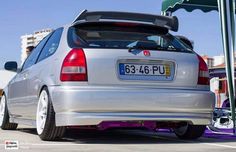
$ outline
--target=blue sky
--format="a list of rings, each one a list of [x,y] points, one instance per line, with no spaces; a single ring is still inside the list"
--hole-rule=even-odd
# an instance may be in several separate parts
[[[5,1],[1,1],[0,10],[0,70],[6,61],[13,60],[20,62],[21,47],[20,35],[29,34],[44,28],[56,28],[71,22],[78,14],[82,9],[95,10],[126,11],[150,13],[155,14],[160,14],[161,10],[161,0],[42,0],[38,1],[22,0],[9,0]],[[205,54],[212,56],[222,54],[222,46],[218,13],[215,11],[208,13],[204,13],[199,10],[196,10],[191,13],[189,13],[184,10],[178,10],[172,15],[176,15],[179,18],[180,26],[179,32],[171,34],[178,35],[184,35],[194,41],[195,45],[195,51],[201,54]]]

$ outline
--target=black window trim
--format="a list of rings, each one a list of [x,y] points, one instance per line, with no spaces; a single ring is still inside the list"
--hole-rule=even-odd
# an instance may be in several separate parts
[[[35,63],[33,64],[36,64],[46,59],[51,56],[56,52],[58,48],[57,47],[56,51],[51,54],[51,55],[44,59],[40,61],[38,61],[40,56],[46,45],[49,40],[54,33],[58,30],[62,30],[62,33],[63,33],[64,28],[63,27],[59,27],[61,28],[58,28],[52,32],[49,34],[51,34],[42,48],[39,54]],[[61,33],[60,41],[59,39],[59,45],[61,40],[62,35]]]
[[[51,36],[54,32],[53,30],[51,33],[50,33],[46,36],[36,45],[34,49],[39,45],[41,41],[42,41],[46,38],[47,38],[47,41],[45,43],[40,51],[38,56],[34,64],[27,68],[23,70],[23,68],[27,59],[31,56],[29,55],[24,62],[24,64],[23,64],[21,69],[20,72],[24,71],[37,63],[38,58],[40,55],[44,47]],[[48,35],[49,36],[48,39],[47,37]]]
[[[72,34],[72,28],[79,28],[79,25],[78,24],[71,26],[68,28],[67,35],[67,43],[69,47],[74,48],[82,48],[80,47],[86,48],[103,49],[128,49],[127,47],[123,48],[106,47],[102,48],[104,47],[94,47],[90,46],[85,42],[87,41],[82,38],[82,37],[78,35],[78,39],[80,40],[81,44],[80,46],[72,46],[74,45],[70,42],[72,41],[70,36],[68,36]],[[161,51],[170,52],[187,53],[194,53],[193,50],[189,49],[183,50],[185,51],[182,51],[178,49],[176,50],[158,50]],[[165,36],[171,36],[179,42],[179,41],[175,36],[168,32],[168,29],[166,32],[162,33],[160,33],[160,35]],[[166,28],[161,27],[157,27],[161,29],[159,30],[163,30]],[[150,26],[149,24],[145,25],[147,24],[139,24],[145,26]],[[95,22],[92,22],[92,24],[90,23],[86,23],[89,24],[93,25],[97,25],[93,23]],[[110,24],[114,22],[104,22],[105,23]],[[181,42],[180,44],[182,44],[187,48],[184,43]],[[101,22],[102,25],[104,23],[102,22]],[[81,24],[84,26],[86,26],[86,24],[85,25]],[[153,48],[152,50],[154,50]]]

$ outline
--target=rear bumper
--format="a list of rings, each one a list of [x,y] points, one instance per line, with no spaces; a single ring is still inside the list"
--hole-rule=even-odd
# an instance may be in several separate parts
[[[186,90],[168,89],[133,88],[117,87],[94,87],[84,86],[78,87],[59,86],[55,87],[49,87],[49,89],[56,115],[56,126],[67,126],[90,125],[97,125],[104,121],[142,121],[146,120],[159,121],[186,121],[192,124],[199,125],[206,125],[211,122],[214,105],[214,94],[209,91]]]

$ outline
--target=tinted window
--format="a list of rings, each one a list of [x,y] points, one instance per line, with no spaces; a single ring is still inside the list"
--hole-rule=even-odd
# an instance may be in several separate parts
[[[143,24],[134,24],[126,25],[110,23],[106,22],[107,23],[92,24],[92,23],[84,25],[80,24],[76,26],[70,28],[68,34],[68,42],[70,47],[100,48],[109,48],[126,49],[130,48],[145,49],[169,51],[174,51],[189,52],[190,50],[176,38],[168,33],[167,29],[155,26]]]
[[[43,47],[47,41],[47,39],[51,36],[49,35],[43,39],[33,50],[31,54],[29,56],[24,63],[23,68],[22,66],[22,70],[24,70],[30,67],[35,64],[40,53]]]
[[[53,54],[54,54],[54,53],[57,49],[59,45],[61,36],[63,29],[64,28],[60,28],[56,30],[52,35],[47,42],[40,55],[38,61],[39,62],[47,58]]]

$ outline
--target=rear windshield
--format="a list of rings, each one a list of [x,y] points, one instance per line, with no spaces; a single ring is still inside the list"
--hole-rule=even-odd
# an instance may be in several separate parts
[[[190,52],[189,48],[188,48],[179,40],[170,34],[168,34],[168,30],[165,28],[154,26],[148,25],[123,24],[119,23],[115,24],[108,23],[104,24],[98,23],[94,24],[86,24],[74,26],[75,27],[70,27],[68,34],[68,43],[71,48],[81,47],[86,48],[103,48],[126,49],[131,49],[129,48],[140,49],[160,50],[167,51]]]

